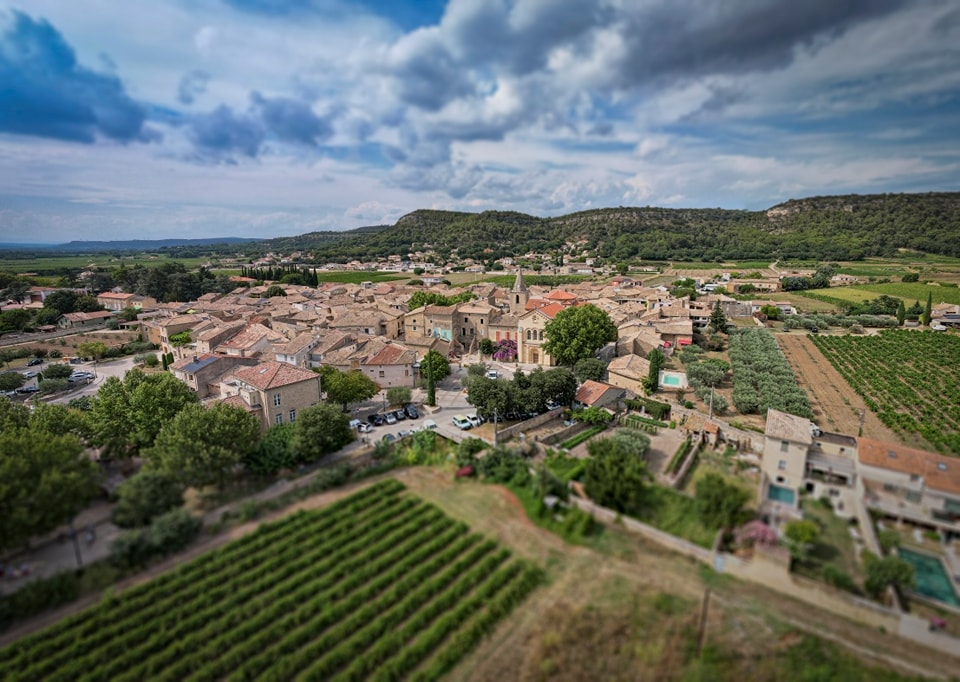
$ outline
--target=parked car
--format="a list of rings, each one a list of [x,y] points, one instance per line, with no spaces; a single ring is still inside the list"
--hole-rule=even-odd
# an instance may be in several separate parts
[[[368,422],[374,426],[382,426],[385,422],[382,414],[373,414],[368,417]]]
[[[400,409],[393,412],[394,416],[397,421],[403,421],[407,419],[407,415],[403,409]]]
[[[388,412],[384,414],[384,419],[387,425],[396,425],[397,421],[395,414],[392,412]]]
[[[433,419],[428,419],[423,422],[423,429],[428,430],[433,430],[437,429],[438,425]]]
[[[27,366],[38,366],[43,364],[43,359],[39,358],[35,358],[28,361]]]
[[[354,419],[350,420],[349,425],[351,429],[359,430],[359,428],[364,422],[358,419]]]
[[[360,433],[367,433],[372,432],[374,427],[370,423],[366,422],[361,422],[357,428]]]
[[[462,430],[468,430],[472,428],[471,422],[463,415],[455,415],[452,419],[452,423],[456,426]]]
[[[383,436],[381,440],[385,442],[392,442],[397,439],[396,438],[393,434],[388,433]]]
[[[38,372],[34,371],[24,371],[26,372],[22,372],[22,376],[27,379],[35,378],[38,374]]]
[[[471,415],[467,415],[467,419],[473,427],[479,427],[482,423],[479,417],[475,414]]]
[[[411,419],[416,419],[420,417],[420,414],[416,407],[412,404],[407,404],[404,408],[408,417]]]
[[[35,393],[39,390],[37,386],[22,386],[18,388],[17,387],[16,392],[22,394],[26,394]]]
[[[490,379],[498,379],[499,375],[497,370],[488,370],[486,374],[487,378]]]

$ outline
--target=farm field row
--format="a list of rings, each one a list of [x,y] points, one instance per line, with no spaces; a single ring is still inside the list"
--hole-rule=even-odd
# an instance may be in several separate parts
[[[211,257],[174,258],[145,253],[121,257],[113,253],[96,253],[84,255],[53,255],[49,257],[9,258],[0,258],[0,271],[19,273],[41,273],[53,275],[62,270],[84,270],[91,266],[109,269],[116,268],[122,265],[129,268],[138,265],[146,267],[153,267],[163,264],[176,262],[182,264],[189,270],[211,261]]]
[[[960,288],[914,283],[893,282],[880,284],[867,284],[811,290],[811,293],[857,303],[876,298],[881,295],[886,295],[903,299],[906,306],[910,307],[915,301],[925,305],[928,294],[932,294],[934,304],[941,303],[960,304]]]
[[[898,330],[888,330],[874,336],[812,336],[814,343],[854,390],[886,426],[901,434],[920,436],[940,452],[960,455],[960,337],[951,334]]]
[[[433,506],[405,493],[404,485],[390,478],[319,511],[299,512],[119,595],[108,596],[99,604],[0,650],[0,678],[7,680],[245,680],[266,678],[290,680],[437,679],[451,669],[491,628],[541,582],[541,571],[524,561],[512,560],[508,551],[474,533]]]

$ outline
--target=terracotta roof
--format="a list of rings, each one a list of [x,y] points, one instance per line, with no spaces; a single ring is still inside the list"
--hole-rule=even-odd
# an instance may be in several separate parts
[[[895,444],[887,443],[866,438],[858,438],[858,459],[861,464],[903,473],[923,476],[926,487],[932,489],[960,495],[960,459]]]
[[[786,440],[791,442],[808,445],[812,444],[813,440],[811,428],[811,422],[807,419],[769,408],[766,421],[765,435],[774,439]]]
[[[563,290],[554,290],[544,295],[542,298],[555,301],[572,301],[577,299],[577,296]]]
[[[416,359],[416,355],[414,352],[396,344],[389,344],[373,355],[365,359],[362,364],[367,365],[397,365],[412,364]]]
[[[592,380],[587,380],[578,389],[575,396],[576,401],[589,406],[594,404],[598,400],[609,390],[623,390],[612,385]]]
[[[650,367],[650,363],[647,359],[635,354],[631,354],[618,357],[612,360],[608,365],[608,371],[620,374],[627,377],[634,378],[642,378],[648,376]]]
[[[319,375],[309,370],[302,369],[286,363],[274,361],[268,361],[257,365],[236,370],[233,374],[239,380],[261,390],[271,389],[310,380],[316,381]]]
[[[111,299],[122,300],[127,300],[134,297],[136,294],[128,293],[104,292],[97,295],[97,298]]]
[[[100,319],[112,317],[112,313],[108,311],[99,311],[95,312],[81,312],[67,313],[62,316],[73,322],[82,322],[84,321]]]

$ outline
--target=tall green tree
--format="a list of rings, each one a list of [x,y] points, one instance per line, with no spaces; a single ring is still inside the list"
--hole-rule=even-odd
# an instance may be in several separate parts
[[[925,326],[929,325],[931,321],[932,317],[932,292],[928,292],[928,295],[924,311],[921,317],[921,323]]]
[[[866,561],[864,587],[870,596],[879,597],[889,585],[899,589],[914,587],[916,581],[914,567],[904,560],[896,556],[888,556],[881,558],[874,557]]]
[[[91,431],[87,413],[76,408],[58,404],[37,401],[31,412],[29,420],[29,428],[35,432],[43,432],[59,436],[70,434],[76,435],[83,440],[89,440]]]
[[[30,417],[30,411],[23,403],[10,401],[8,397],[0,397],[0,432],[12,431],[21,428],[27,427]]]
[[[896,315],[899,325],[903,325],[906,317],[906,310],[905,305],[902,299],[900,299],[897,309]]]
[[[90,342],[83,342],[78,345],[78,354],[82,357],[89,358],[93,358],[98,361],[106,355],[108,349],[105,343],[101,341],[94,341]]]
[[[727,328],[727,320],[718,300],[716,301],[710,316],[709,327],[716,333],[725,333]]]
[[[157,373],[144,376],[142,380],[136,381],[129,393],[129,407],[134,428],[133,441],[136,448],[143,448],[152,445],[163,426],[171,421],[185,407],[199,402],[199,398],[187,385],[169,373]]]
[[[27,379],[19,372],[5,372],[0,374],[0,391],[12,391],[23,386]]]
[[[606,344],[617,340],[617,327],[606,312],[593,304],[567,307],[559,312],[544,327],[545,342],[542,349],[562,365],[574,366],[578,360],[591,357]]]
[[[427,404],[432,406],[436,404],[436,383],[440,381],[450,374],[450,368],[448,360],[438,352],[434,350],[429,350],[420,363],[420,374],[427,387],[427,396],[426,400]]]
[[[78,438],[72,435],[58,436],[43,432],[35,432],[21,428],[0,431],[0,550],[7,550],[23,546],[31,537],[51,531],[74,517],[95,496],[98,474],[96,467],[86,454]]]
[[[296,449],[294,441],[295,433],[295,424],[279,424],[270,427],[261,440],[256,450],[252,452],[244,463],[247,469],[258,475],[270,475],[284,469],[291,469],[300,463],[299,454]]]
[[[651,350],[647,355],[647,359],[649,363],[648,375],[645,383],[648,393],[652,393],[657,391],[659,387],[659,373],[666,359],[664,354],[660,349],[656,348]]]
[[[185,485],[199,488],[211,485],[222,487],[230,478],[235,467],[248,459],[259,443],[260,433],[258,420],[241,408],[223,402],[208,408],[195,403],[186,406],[168,423],[163,426],[152,447],[143,452],[150,469],[167,473]]]
[[[323,456],[336,451],[353,441],[356,436],[349,425],[349,416],[341,412],[336,406],[321,403],[304,409],[299,412],[295,423],[293,445],[303,462],[314,462],[320,460]]]

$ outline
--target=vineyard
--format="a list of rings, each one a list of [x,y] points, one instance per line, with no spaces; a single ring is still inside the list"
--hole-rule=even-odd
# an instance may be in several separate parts
[[[405,494],[403,484],[388,479],[318,512],[298,512],[122,594],[106,596],[101,603],[0,650],[0,678],[7,680],[244,680],[261,679],[306,680],[434,680],[443,676],[543,580],[541,571],[478,535],[429,504]]]
[[[919,332],[888,330],[876,336],[829,336],[811,337],[817,347],[885,425],[902,434],[918,434],[941,452],[960,455],[960,337],[932,332]]]

